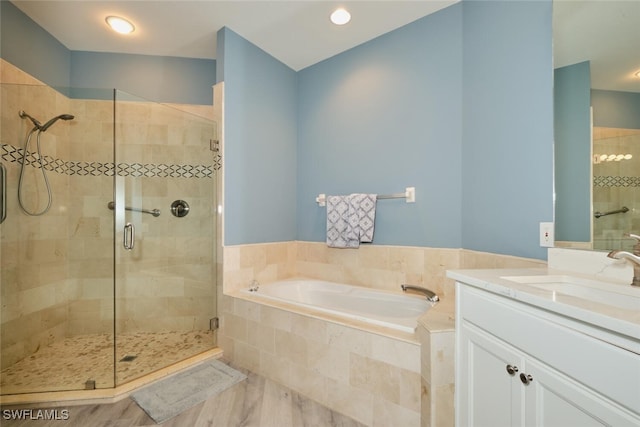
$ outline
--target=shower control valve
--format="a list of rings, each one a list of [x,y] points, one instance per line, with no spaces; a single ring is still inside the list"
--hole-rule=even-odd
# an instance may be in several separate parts
[[[189,212],[190,208],[187,202],[183,200],[175,200],[171,205],[171,212],[174,216],[178,217],[182,217],[186,216]]]

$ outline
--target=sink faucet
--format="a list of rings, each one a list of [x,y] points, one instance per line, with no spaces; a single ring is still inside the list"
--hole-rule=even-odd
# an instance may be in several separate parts
[[[417,291],[423,293],[426,297],[427,300],[433,303],[437,302],[439,301],[439,297],[432,291],[426,288],[418,286],[414,286],[405,284],[402,284],[401,287],[402,291],[405,292],[409,290]]]
[[[637,241],[633,248],[632,252],[618,250],[614,250],[608,253],[608,258],[619,259],[626,259],[633,264],[634,272],[634,276],[631,285],[640,287],[640,235],[638,235],[629,233],[624,235],[627,237],[633,238]]]

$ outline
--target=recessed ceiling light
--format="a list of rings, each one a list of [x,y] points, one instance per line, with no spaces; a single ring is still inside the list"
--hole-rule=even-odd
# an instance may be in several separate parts
[[[330,16],[330,18],[333,23],[337,25],[343,25],[349,22],[351,18],[351,16],[349,12],[343,8],[337,8]]]
[[[115,31],[121,34],[128,34],[132,33],[135,29],[134,25],[130,22],[122,17],[114,16],[107,16],[105,20],[110,27]]]

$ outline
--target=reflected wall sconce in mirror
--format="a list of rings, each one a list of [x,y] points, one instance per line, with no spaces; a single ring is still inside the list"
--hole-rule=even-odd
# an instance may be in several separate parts
[[[629,160],[633,158],[633,154],[594,154],[593,158],[594,164],[598,164],[604,162],[609,162],[614,161],[618,162],[624,160]]]

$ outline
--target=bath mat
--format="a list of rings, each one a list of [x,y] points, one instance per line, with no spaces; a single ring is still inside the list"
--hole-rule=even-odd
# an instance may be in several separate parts
[[[131,397],[155,422],[159,424],[177,415],[214,395],[223,391],[235,384],[246,379],[245,375],[217,360],[213,360],[199,365],[150,385],[132,394]]]

